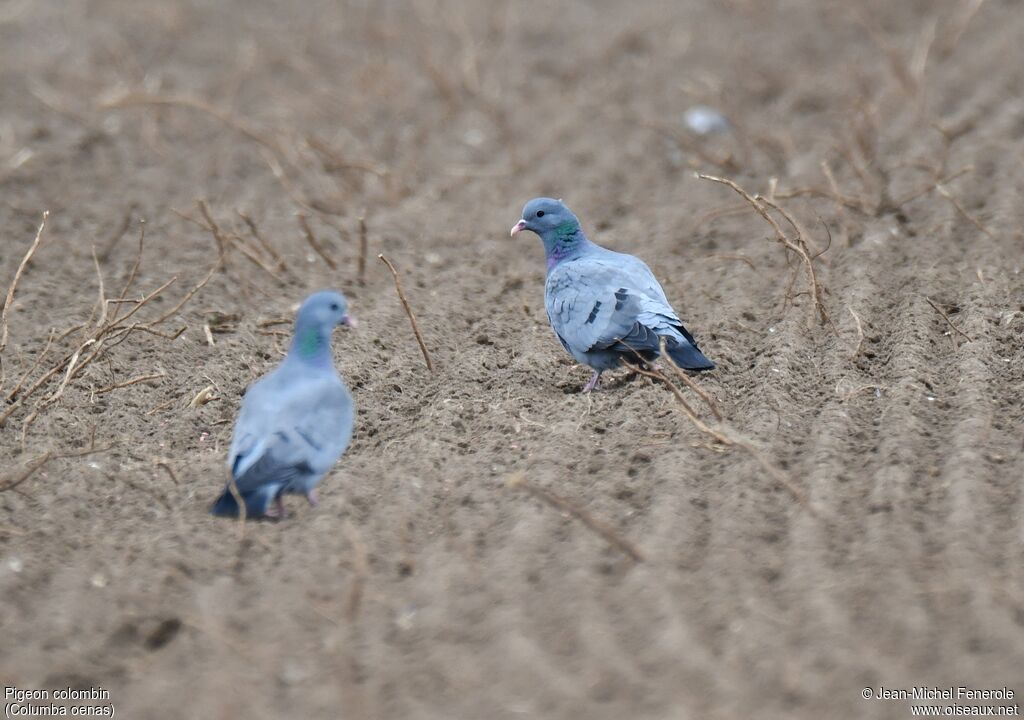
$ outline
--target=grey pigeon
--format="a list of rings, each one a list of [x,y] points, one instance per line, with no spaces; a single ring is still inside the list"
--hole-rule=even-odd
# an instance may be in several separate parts
[[[711,370],[715,365],[703,355],[669,303],[661,286],[645,263],[632,255],[611,251],[588,240],[581,229],[578,219],[559,199],[537,198],[526,203],[521,219],[511,230],[512,237],[525,229],[536,233],[543,240],[547,262],[545,304],[550,322],[563,346],[578,361],[591,367],[594,373],[582,392],[589,392],[597,387],[602,372],[619,366],[623,359],[637,361],[637,354],[645,361],[652,361],[659,356],[661,338],[665,340],[668,354],[677,365],[688,370]]]
[[[287,493],[304,494],[312,506],[316,504],[315,487],[346,449],[352,436],[354,416],[352,396],[334,368],[330,342],[333,329],[338,325],[355,326],[355,320],[347,314],[347,302],[342,294],[331,291],[320,291],[308,297],[297,312],[294,334],[288,354],[278,367],[249,387],[243,399],[228,457],[228,465],[239,494],[244,500],[248,517],[284,517],[282,494]],[[210,508],[213,515],[238,516],[239,506],[229,486]]]

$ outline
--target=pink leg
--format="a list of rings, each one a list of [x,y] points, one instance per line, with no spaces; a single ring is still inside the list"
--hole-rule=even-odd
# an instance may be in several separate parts
[[[594,390],[598,387],[601,371],[594,371],[593,375],[588,382],[583,388],[582,393],[588,393]]]
[[[315,489],[311,489],[306,493],[306,497],[310,505],[314,507],[318,504],[318,500],[317,495]]]
[[[268,518],[277,520],[284,519],[286,515],[286,511],[283,502],[282,496],[279,495],[275,498],[273,506],[269,507],[264,515]]]

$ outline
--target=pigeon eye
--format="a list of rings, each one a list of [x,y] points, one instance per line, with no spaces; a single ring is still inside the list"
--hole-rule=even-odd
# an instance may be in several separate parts
[[[542,210],[538,210],[535,216],[539,218],[544,216],[545,214],[546,213]]]
[[[338,311],[340,308],[338,304],[336,303],[332,303],[329,308],[333,311]]]

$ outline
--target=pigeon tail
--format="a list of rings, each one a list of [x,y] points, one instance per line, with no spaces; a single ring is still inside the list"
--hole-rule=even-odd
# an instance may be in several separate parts
[[[221,496],[214,502],[210,509],[211,514],[217,516],[237,517],[239,514],[239,506],[233,494],[226,488]]]
[[[715,364],[703,355],[701,351],[694,345],[684,341],[671,344],[666,348],[668,354],[675,364],[684,369],[694,371],[703,371],[710,370],[715,368]]]

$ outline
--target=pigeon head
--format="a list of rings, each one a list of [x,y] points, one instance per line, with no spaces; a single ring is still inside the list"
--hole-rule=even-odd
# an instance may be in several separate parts
[[[348,306],[346,298],[340,292],[330,291],[320,291],[309,296],[299,308],[296,322],[296,326],[317,327],[329,332],[338,325],[355,326],[357,321],[348,314]]]
[[[526,230],[534,232],[546,241],[553,240],[558,237],[569,238],[580,232],[580,226],[577,217],[559,200],[548,198],[537,198],[528,202],[524,207],[522,217],[512,228],[510,235],[514,236],[521,231]]]
[[[309,296],[300,307],[296,319],[294,336],[289,355],[316,366],[329,366],[331,362],[330,339],[333,330],[337,325],[356,326],[356,320],[348,314],[347,301],[342,294],[332,291],[321,291]]]

